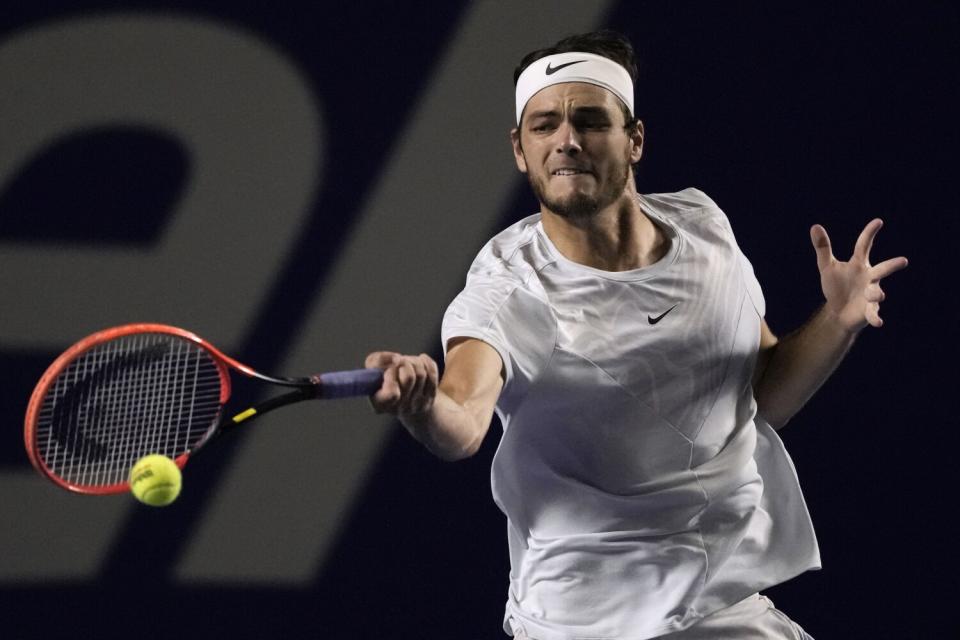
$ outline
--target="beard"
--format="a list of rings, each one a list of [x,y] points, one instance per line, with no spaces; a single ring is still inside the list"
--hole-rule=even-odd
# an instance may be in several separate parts
[[[615,202],[623,195],[630,172],[630,165],[627,163],[622,165],[617,165],[613,173],[595,195],[588,195],[578,191],[564,197],[552,198],[547,193],[546,180],[541,177],[528,172],[527,176],[531,187],[539,202],[548,210],[562,217],[574,220],[583,220],[591,218],[606,207]]]

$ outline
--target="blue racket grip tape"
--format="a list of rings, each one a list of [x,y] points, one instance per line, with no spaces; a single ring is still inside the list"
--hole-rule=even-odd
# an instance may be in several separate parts
[[[383,370],[374,368],[323,373],[313,377],[314,383],[319,383],[318,398],[341,398],[363,396],[368,396],[380,389],[383,379]]]

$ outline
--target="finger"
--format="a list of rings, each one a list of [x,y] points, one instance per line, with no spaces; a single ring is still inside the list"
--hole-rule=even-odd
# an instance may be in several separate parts
[[[823,226],[816,224],[811,227],[810,233],[811,241],[816,252],[818,270],[822,270],[831,264],[834,259],[830,240],[826,230]]]
[[[859,260],[869,262],[869,256],[875,238],[883,224],[882,219],[876,218],[868,223],[860,234],[855,245],[853,257]]]
[[[874,303],[882,302],[885,298],[885,294],[878,283],[874,283],[865,288],[864,296],[867,302]]]
[[[399,354],[387,351],[377,351],[369,354],[365,359],[365,367],[370,368],[377,368],[386,369]]]
[[[416,382],[416,372],[412,364],[405,358],[401,358],[397,365],[397,378],[401,393],[401,398],[400,402],[402,406],[410,394]]]
[[[423,391],[427,374],[425,364],[418,358],[408,358],[408,364],[413,368],[414,374],[414,379],[408,395],[406,393],[401,403],[401,411],[406,412],[417,412],[422,402]]]
[[[879,317],[879,304],[875,303],[872,303],[867,306],[865,314],[865,318],[870,325],[876,328],[880,328],[883,324],[883,320]]]
[[[435,398],[439,379],[438,368],[434,360],[428,354],[420,354],[419,359],[423,364],[425,372],[425,376],[417,410],[421,412],[430,408]]]
[[[397,405],[401,396],[401,390],[397,378],[397,371],[396,367],[389,367],[384,372],[383,381],[380,389],[370,397],[371,404],[377,413],[395,413]]]
[[[877,281],[886,277],[908,266],[908,260],[904,257],[898,257],[883,261],[870,269],[870,276],[872,280]]]
[[[422,356],[426,362],[429,376],[428,383],[428,387],[432,386],[435,391],[439,384],[439,369],[435,360],[426,354],[422,354]]]

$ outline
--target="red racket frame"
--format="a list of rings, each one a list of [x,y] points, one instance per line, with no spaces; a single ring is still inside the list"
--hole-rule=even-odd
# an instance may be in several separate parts
[[[221,387],[220,398],[221,412],[231,393],[231,382],[228,367],[233,368],[248,376],[266,379],[275,382],[286,382],[264,376],[251,368],[226,355],[208,342],[193,333],[180,328],[162,324],[148,323],[133,323],[99,331],[77,342],[58,357],[45,371],[32,393],[25,416],[24,437],[26,451],[33,467],[44,476],[56,484],[70,491],[90,495],[104,495],[122,493],[128,489],[128,483],[124,482],[98,487],[81,486],[65,481],[53,473],[39,457],[35,437],[35,427],[44,398],[50,386],[68,365],[78,357],[100,344],[113,339],[133,334],[148,333],[170,334],[194,342],[213,356],[220,377]],[[178,467],[183,468],[191,452],[187,451],[174,460]],[[219,423],[219,419],[212,424],[211,429]]]

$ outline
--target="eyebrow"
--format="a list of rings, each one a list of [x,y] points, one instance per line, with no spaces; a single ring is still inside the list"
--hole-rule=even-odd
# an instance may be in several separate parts
[[[609,114],[606,108],[601,106],[583,106],[574,108],[574,115],[609,115]],[[529,120],[542,117],[553,117],[561,115],[555,110],[542,110],[533,112],[528,115]]]
[[[539,111],[533,112],[528,115],[528,118],[531,119],[543,117],[547,117],[556,116],[560,114],[555,110],[545,110],[543,111]]]
[[[579,107],[574,110],[574,115],[609,115],[609,111],[606,107],[596,106],[582,106],[584,107]]]

